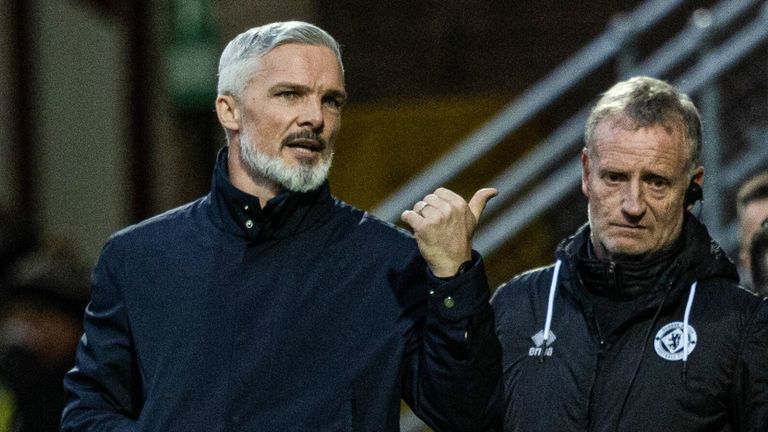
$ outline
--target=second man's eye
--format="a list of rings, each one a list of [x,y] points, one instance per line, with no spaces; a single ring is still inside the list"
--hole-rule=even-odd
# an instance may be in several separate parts
[[[659,190],[663,189],[668,186],[669,183],[664,179],[660,178],[655,178],[657,179],[652,179],[650,182],[651,187],[657,190]]]

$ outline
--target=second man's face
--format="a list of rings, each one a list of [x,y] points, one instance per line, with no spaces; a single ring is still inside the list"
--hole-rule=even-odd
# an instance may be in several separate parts
[[[587,198],[592,239],[597,251],[611,258],[618,256],[639,256],[660,251],[675,241],[681,232],[683,220],[683,198],[690,179],[688,175],[690,149],[688,143],[684,141],[681,128],[658,125],[637,129],[629,128],[627,120],[618,122],[606,119],[597,126],[591,157],[586,152],[582,157],[583,166],[582,189]]]
[[[346,100],[343,75],[334,53],[328,47],[302,44],[286,44],[276,48],[260,58],[255,71],[240,100],[242,112],[240,145],[251,145],[253,150],[271,158],[281,160],[287,168],[308,167],[319,167],[331,157],[333,144],[340,127],[341,109]]]
[[[740,216],[739,225],[739,237],[740,241],[739,258],[739,263],[748,274],[751,270],[750,253],[752,236],[757,232],[760,227],[762,221],[768,218],[768,199],[762,199],[753,201],[747,204],[744,208]]]

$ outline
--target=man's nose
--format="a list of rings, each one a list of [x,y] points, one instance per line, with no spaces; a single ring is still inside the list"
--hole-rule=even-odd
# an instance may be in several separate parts
[[[647,208],[642,187],[638,182],[630,182],[625,189],[622,201],[622,211],[627,215],[634,218],[639,218],[643,216]]]
[[[322,101],[311,98],[307,98],[306,102],[302,104],[302,108],[298,120],[299,126],[309,126],[314,131],[322,130],[324,123],[324,119]]]

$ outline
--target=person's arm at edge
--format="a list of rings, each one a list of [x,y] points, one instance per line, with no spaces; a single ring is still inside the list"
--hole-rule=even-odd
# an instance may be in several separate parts
[[[734,379],[732,405],[732,417],[734,421],[734,431],[747,431],[768,430],[768,299],[762,299],[747,325],[737,366],[734,372]]]
[[[116,432],[130,432],[139,430],[135,420],[141,407],[137,386],[138,374],[125,306],[118,284],[124,262],[116,251],[114,244],[111,240],[105,246],[92,276],[91,301],[85,311],[84,332],[77,349],[75,365],[64,377],[65,404],[61,421],[61,432],[107,431]]]

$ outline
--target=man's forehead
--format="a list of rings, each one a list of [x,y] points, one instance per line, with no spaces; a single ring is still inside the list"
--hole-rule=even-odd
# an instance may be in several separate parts
[[[750,201],[745,205],[742,217],[743,220],[749,220],[759,225],[768,215],[768,197],[764,198]]]
[[[657,122],[649,123],[641,122],[634,119],[625,113],[617,113],[612,115],[607,116],[599,121],[596,129],[598,133],[601,132],[616,130],[635,131],[642,129],[649,129],[658,128],[665,131],[667,135],[672,136],[677,135],[677,138],[683,140],[685,129],[681,120],[671,116]]]
[[[343,75],[338,59],[331,49],[323,45],[296,43],[287,43],[278,46],[256,58],[253,64],[256,73],[264,71],[275,70],[279,70],[290,71],[298,66],[317,66],[326,69],[338,69],[338,72]]]
[[[751,237],[759,228],[762,221],[768,218],[768,198],[749,201],[745,206],[740,216],[739,230],[740,230],[740,241],[742,249],[748,250],[751,241]]]
[[[638,137],[645,134],[653,135],[658,133],[658,141],[664,144],[659,148],[663,152],[673,154],[679,154],[686,160],[690,158],[691,146],[687,142],[683,127],[679,122],[671,121],[642,125],[625,115],[600,120],[595,130],[595,154],[599,154],[600,147],[607,147],[613,144],[631,144],[631,142],[620,141],[628,134]]]

